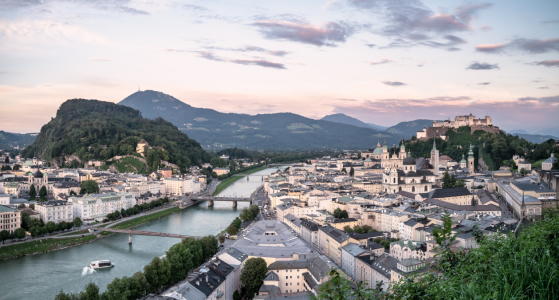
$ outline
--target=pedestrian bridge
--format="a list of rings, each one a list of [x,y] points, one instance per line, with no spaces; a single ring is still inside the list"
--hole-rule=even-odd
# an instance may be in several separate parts
[[[199,239],[202,237],[196,236],[183,235],[177,234],[167,233],[163,233],[147,231],[132,230],[126,229],[120,229],[106,228],[100,227],[95,230],[116,233],[128,234],[129,236],[129,244],[132,244],[132,240],[131,236],[134,235],[159,236],[160,237],[181,238],[180,239],[188,238],[192,238]]]

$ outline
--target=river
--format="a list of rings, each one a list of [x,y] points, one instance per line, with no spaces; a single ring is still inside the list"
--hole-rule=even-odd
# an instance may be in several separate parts
[[[142,236],[133,236],[133,245],[128,245],[128,235],[116,234],[109,237],[87,244],[53,252],[41,254],[0,262],[0,300],[20,299],[35,300],[51,300],[62,289],[66,292],[81,292],[90,281],[98,285],[102,292],[115,277],[131,276],[139,271],[155,257],[163,255],[170,247],[180,240],[173,238]],[[228,202],[215,202],[214,207],[208,207],[206,201],[182,211],[137,227],[134,229],[142,230],[199,236],[214,235],[226,228],[244,207],[248,207],[248,203],[239,202],[237,208],[232,208],[232,204]],[[246,176],[240,179],[224,190],[220,195],[249,196],[256,188],[262,184],[261,178],[252,175],[268,175],[278,169],[271,168],[253,173],[247,182]],[[89,272],[87,267],[91,261],[109,259],[115,264],[114,268]]]

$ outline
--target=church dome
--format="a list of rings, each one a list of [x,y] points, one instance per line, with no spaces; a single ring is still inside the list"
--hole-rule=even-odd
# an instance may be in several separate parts
[[[383,153],[383,148],[376,148],[373,152],[374,155],[377,154],[379,155]]]
[[[41,173],[38,169],[37,171],[33,176],[36,178],[43,178],[43,173]]]
[[[416,165],[416,159],[410,156],[406,157],[403,161],[403,164],[406,165]]]

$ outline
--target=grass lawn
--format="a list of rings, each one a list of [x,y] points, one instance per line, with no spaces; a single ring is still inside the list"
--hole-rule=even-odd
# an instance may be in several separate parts
[[[91,236],[79,237],[75,237],[63,239],[55,239],[51,238],[47,239],[31,241],[24,243],[0,247],[0,260],[21,257],[28,254],[32,254],[44,252],[51,250],[54,250],[83,243],[88,242],[96,238],[95,236],[89,235]]]
[[[542,159],[537,161],[533,163],[532,163],[531,167],[534,168],[541,168],[542,164],[542,162],[546,160],[547,159]]]
[[[67,236],[81,234],[88,233],[90,232],[86,229],[78,231],[73,231],[60,235],[61,236]]]
[[[235,176],[238,175],[245,175],[249,174],[269,168],[268,166],[264,166],[253,169],[240,173],[234,175],[228,178],[223,181],[217,186],[215,191],[212,195],[214,196],[218,194],[236,181],[244,177],[242,176]]]
[[[157,212],[146,216],[142,216],[123,222],[111,227],[111,228],[118,229],[125,229],[139,225],[159,218],[173,213],[181,210],[180,209],[179,207],[173,207],[168,209]]]

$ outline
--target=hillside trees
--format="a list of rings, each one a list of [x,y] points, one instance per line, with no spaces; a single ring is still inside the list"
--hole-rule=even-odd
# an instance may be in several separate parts
[[[158,153],[160,159],[168,158],[169,162],[176,164],[184,171],[189,166],[209,161],[209,155],[202,149],[198,143],[187,136],[170,123],[160,118],[153,120],[143,119],[137,110],[125,106],[94,100],[75,99],[64,102],[57,112],[57,116],[43,127],[35,142],[22,152],[23,157],[32,157],[36,152],[39,157],[48,160],[57,159],[63,156],[74,154],[83,162],[92,159],[106,160],[118,155],[137,155],[135,151],[137,144],[141,139],[145,139],[151,146],[161,146],[164,150],[162,154]],[[153,168],[153,163],[148,167]]]

